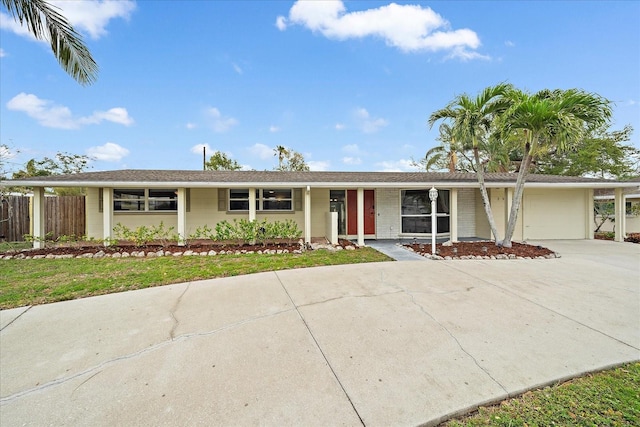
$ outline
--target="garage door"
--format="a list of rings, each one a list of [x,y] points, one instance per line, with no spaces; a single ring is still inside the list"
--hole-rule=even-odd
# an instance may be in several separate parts
[[[524,210],[523,214],[524,234],[524,239],[586,239],[586,199],[584,190],[535,190],[524,192]]]

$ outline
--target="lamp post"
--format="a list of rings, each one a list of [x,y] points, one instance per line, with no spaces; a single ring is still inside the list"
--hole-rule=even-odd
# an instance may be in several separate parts
[[[432,255],[435,255],[436,251],[436,238],[437,230],[436,209],[437,211],[436,203],[438,196],[438,190],[433,187],[429,191],[429,197],[431,201],[431,224],[432,246]]]

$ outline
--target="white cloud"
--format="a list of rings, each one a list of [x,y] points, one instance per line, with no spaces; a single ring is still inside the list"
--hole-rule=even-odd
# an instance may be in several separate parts
[[[203,152],[203,148],[206,148],[206,151],[211,153],[213,151],[212,150],[209,144],[207,143],[203,144],[197,144],[192,147],[191,147],[190,151],[195,154],[202,154]]]
[[[355,112],[356,119],[358,120],[361,130],[366,133],[374,133],[384,127],[388,125],[387,119],[379,118],[375,118],[371,117],[369,112],[363,108],[358,108]]]
[[[276,26],[280,31],[284,31],[285,30],[287,25],[286,22],[286,18],[282,16],[278,16],[276,20]]]
[[[347,165],[358,165],[362,163],[362,160],[358,157],[343,157],[342,160],[343,163]]]
[[[308,161],[306,162],[309,167],[311,171],[327,171],[330,166],[330,162],[326,161]]]
[[[195,129],[198,126],[194,123],[190,122],[186,124],[185,127],[189,130]]]
[[[238,64],[234,63],[231,64],[236,72],[237,73],[241,75],[243,74],[243,70]]]
[[[339,131],[343,130],[345,129],[345,125],[341,123],[337,123],[335,126],[335,129]]]
[[[360,150],[357,144],[349,144],[342,147],[342,151],[346,153],[355,154],[359,154],[360,152]]]
[[[273,149],[261,143],[257,143],[249,148],[249,152],[253,155],[258,157],[263,160],[269,159],[269,158],[273,157],[274,153]]]
[[[103,121],[108,121],[126,126],[130,126],[134,123],[133,119],[129,116],[127,110],[121,107],[116,107],[103,112],[99,111],[95,112],[91,116],[83,118],[78,119],[78,122],[82,124],[98,124]]]
[[[88,1],[66,1],[56,0],[49,2],[54,6],[56,6],[74,28],[79,31],[87,34],[93,39],[97,39],[107,34],[106,28],[111,20],[119,18],[128,19],[137,6],[133,0],[124,0],[112,1],[108,0]],[[24,27],[19,24],[10,16],[4,13],[0,13],[0,28],[6,30],[13,32],[19,35],[34,39],[30,32]]]
[[[510,47],[515,47],[515,43],[509,40],[508,40],[506,41],[505,42],[505,46]]]
[[[492,58],[488,56],[477,53],[479,52],[471,51],[467,50],[461,47],[454,47],[451,51],[446,57],[446,59],[459,59],[464,62],[475,59],[485,60],[489,60]]]
[[[87,155],[94,158],[98,160],[110,162],[117,162],[129,154],[129,150],[115,143],[108,142],[103,145],[91,147],[86,150]]]
[[[464,51],[480,47],[480,40],[476,33],[469,29],[451,30],[449,22],[430,8],[416,5],[400,5],[393,3],[377,8],[347,13],[344,3],[340,1],[296,1],[289,11],[288,17],[279,16],[276,21],[276,25],[282,32],[290,25],[301,25],[314,32],[318,32],[330,39],[344,40],[352,38],[377,37],[383,39],[387,45],[397,48],[404,52],[449,50],[457,48]]]
[[[211,124],[215,132],[221,133],[225,132],[229,130],[234,126],[238,124],[238,122],[235,118],[223,116],[218,109],[214,107],[211,107],[206,110],[206,114],[211,120]]]
[[[60,8],[63,14],[76,29],[85,32],[93,39],[97,39],[107,34],[106,28],[110,20],[120,18],[127,20],[135,9],[136,5],[134,1],[130,0],[106,1],[107,0],[91,1],[64,1],[58,0],[50,2],[54,5]]]
[[[385,172],[398,172],[415,171],[416,167],[412,165],[412,160],[405,159],[401,159],[397,161],[386,161],[380,162],[375,164],[376,166],[381,168],[380,171]]]
[[[274,133],[278,132],[282,129],[280,127],[273,125],[272,124],[269,128],[269,132]]]
[[[635,100],[634,100],[631,99],[626,102],[627,107],[628,106],[633,106],[638,104],[639,102]]]
[[[3,50],[5,49],[0,48],[0,58],[6,57],[7,55],[5,51]]]
[[[41,126],[62,129],[76,129],[84,125],[91,124],[98,124],[103,121],[107,121],[128,126],[134,122],[125,108],[118,107],[105,111],[96,111],[91,116],[75,118],[70,109],[64,106],[54,104],[52,101],[41,99],[33,94],[27,94],[23,92],[17,95],[6,103],[7,108],[11,110],[24,112],[29,116],[37,120]]]

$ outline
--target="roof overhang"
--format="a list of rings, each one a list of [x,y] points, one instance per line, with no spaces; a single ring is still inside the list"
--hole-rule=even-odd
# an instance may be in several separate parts
[[[56,187],[119,188],[263,188],[267,187],[280,188],[304,188],[308,186],[312,188],[328,188],[332,189],[357,188],[391,188],[402,189],[439,187],[444,188],[479,188],[479,182],[443,181],[403,182],[324,182],[302,181],[276,181],[272,182],[258,181],[235,182],[185,181],[70,181],[41,180],[6,181],[0,181],[0,186]],[[630,182],[609,181],[611,182],[525,182],[525,188],[545,188],[554,189],[573,188],[596,189],[630,188],[637,187],[638,183]],[[485,182],[486,188],[514,188],[516,183],[512,181],[499,181],[495,182]]]

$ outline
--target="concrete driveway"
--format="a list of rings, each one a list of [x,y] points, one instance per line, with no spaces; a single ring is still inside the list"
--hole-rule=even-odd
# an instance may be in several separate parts
[[[451,415],[575,375],[640,359],[640,245],[599,241],[536,241],[560,253],[563,258],[548,260],[394,262],[294,270],[188,283],[0,312],[0,419],[3,426],[28,425],[290,425],[323,426],[331,425],[404,426],[434,424]]]

